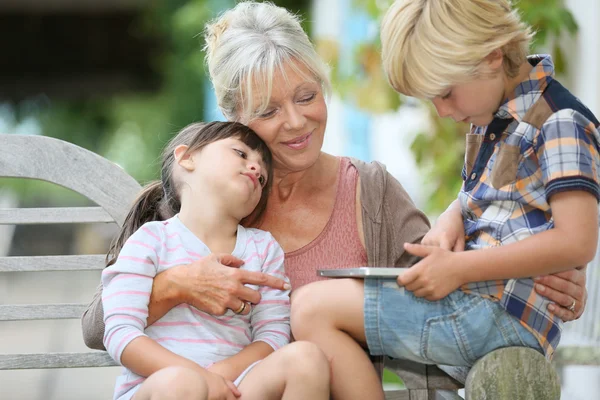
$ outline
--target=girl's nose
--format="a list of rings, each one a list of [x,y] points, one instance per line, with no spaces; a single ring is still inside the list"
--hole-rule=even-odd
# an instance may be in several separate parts
[[[257,163],[250,163],[249,167],[250,171],[256,175],[256,176],[260,176],[261,170],[261,168],[259,164]]]

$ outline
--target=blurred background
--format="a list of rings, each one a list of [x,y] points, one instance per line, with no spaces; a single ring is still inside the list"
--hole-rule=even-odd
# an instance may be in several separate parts
[[[158,156],[163,145],[180,129],[192,121],[222,119],[204,69],[201,32],[205,22],[236,3],[232,0],[0,0],[0,134],[44,135],[63,139],[95,152],[116,163],[142,183],[158,177]],[[469,127],[437,118],[431,107],[413,99],[400,97],[389,88],[380,68],[378,22],[391,0],[283,0],[274,2],[302,15],[304,27],[331,68],[334,93],[329,102],[329,117],[324,148],[332,154],[383,161],[432,220],[454,199],[460,187],[460,172],[464,155],[464,134]],[[533,52],[552,53],[560,81],[600,117],[600,3],[596,0],[520,0],[517,5],[523,16],[537,31]],[[577,358],[579,346],[600,347],[600,263],[597,259],[588,269],[589,305],[583,318],[567,325],[561,347],[574,350],[555,363],[562,379],[563,399],[600,399],[600,359]],[[111,399],[118,367],[99,370],[0,371],[0,399]],[[0,256],[87,254],[104,254],[117,227],[111,225],[83,224],[72,227],[53,225],[0,226]],[[59,273],[0,273],[0,304],[71,302],[89,302],[100,279],[97,272]],[[0,323],[0,353],[17,353],[85,350],[78,321]],[[86,200],[71,191],[41,182],[0,178],[0,208],[87,205]],[[388,376],[389,385],[398,383]]]

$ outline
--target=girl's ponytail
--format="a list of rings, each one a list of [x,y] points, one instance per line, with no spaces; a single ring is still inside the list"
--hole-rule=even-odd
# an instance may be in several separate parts
[[[126,240],[144,224],[153,221],[162,221],[172,217],[179,211],[180,206],[179,202],[172,199],[166,199],[164,189],[161,181],[157,180],[150,183],[144,187],[134,202],[125,220],[118,236],[112,243],[106,258],[106,265],[107,267],[115,263],[120,252]]]

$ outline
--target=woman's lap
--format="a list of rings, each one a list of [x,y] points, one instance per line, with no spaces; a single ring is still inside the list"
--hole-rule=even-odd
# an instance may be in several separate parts
[[[459,290],[452,293],[444,299],[433,302],[414,296],[411,292],[399,287],[394,279],[365,279],[364,313],[365,332],[370,353],[374,355],[387,355],[393,358],[401,358],[429,364],[442,364],[462,366],[470,366],[480,357],[498,348],[514,346],[530,347],[542,352],[540,345],[531,333],[497,303],[479,296],[467,294]]]

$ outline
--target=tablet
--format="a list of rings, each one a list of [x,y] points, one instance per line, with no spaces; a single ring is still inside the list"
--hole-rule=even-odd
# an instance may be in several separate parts
[[[323,269],[317,270],[317,274],[322,277],[339,278],[366,278],[370,277],[377,278],[396,278],[408,269],[406,268],[396,268],[374,267],[361,267],[359,268],[333,269]]]

